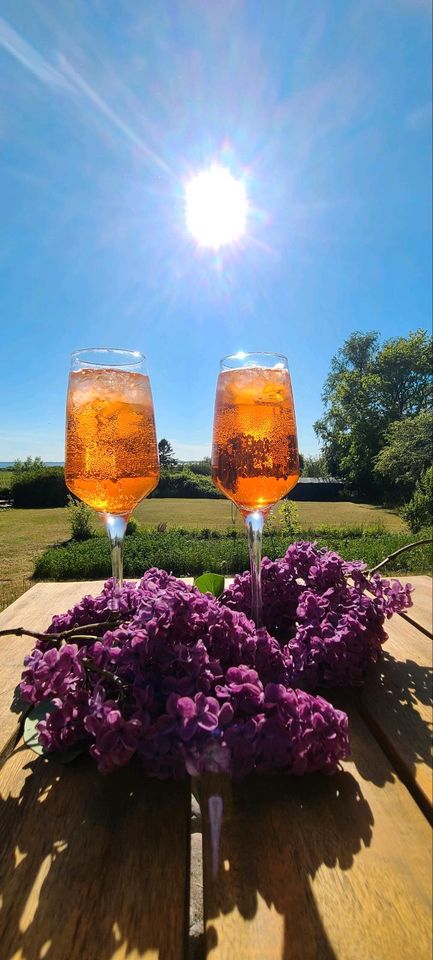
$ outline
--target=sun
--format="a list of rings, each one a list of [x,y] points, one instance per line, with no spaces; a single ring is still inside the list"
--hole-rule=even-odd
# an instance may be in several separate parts
[[[248,208],[248,202],[243,182],[236,179],[226,167],[214,165],[192,178],[185,186],[186,220],[188,229],[199,245],[217,250],[225,245],[231,244],[240,239],[245,233]]]

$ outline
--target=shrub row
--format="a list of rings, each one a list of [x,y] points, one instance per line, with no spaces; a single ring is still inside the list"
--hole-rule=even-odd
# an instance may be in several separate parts
[[[125,542],[124,572],[126,577],[137,578],[149,567],[157,566],[179,576],[196,576],[208,570],[229,575],[246,569],[248,565],[248,552],[246,536],[221,536],[203,539],[195,532],[173,530],[163,533],[149,531],[128,537]],[[103,579],[111,574],[110,556],[107,538],[98,536],[84,543],[71,542],[66,545],[48,549],[37,560],[34,572],[34,578],[59,580],[76,579]],[[335,550],[346,560],[356,559],[365,561],[369,567],[373,567],[392,552],[410,542],[410,536],[399,533],[390,533],[350,536],[333,531],[314,536],[311,531],[303,530],[298,539],[316,539],[319,545]],[[385,568],[385,575],[392,573],[422,573],[432,569],[432,547],[420,547],[396,558],[393,565]],[[282,534],[271,533],[264,536],[264,554],[273,559],[284,554],[289,542]]]
[[[60,507],[67,506],[68,492],[64,477],[64,471],[62,467],[51,467],[24,471],[15,475],[9,492],[15,508],[39,508]]]
[[[151,497],[164,498],[185,498],[198,499],[202,498],[211,499],[215,499],[222,498],[222,494],[217,490],[209,476],[196,474],[188,470],[180,472],[172,472],[162,473],[157,487]]]
[[[14,475],[10,488],[7,492],[13,502],[14,507],[21,508],[45,508],[66,506],[68,499],[68,491],[65,483],[63,467],[59,467],[43,468],[23,471]],[[198,498],[215,499],[223,497],[215,488],[209,476],[195,474],[189,471],[185,471],[178,473],[162,473],[158,486],[152,496],[160,498]]]

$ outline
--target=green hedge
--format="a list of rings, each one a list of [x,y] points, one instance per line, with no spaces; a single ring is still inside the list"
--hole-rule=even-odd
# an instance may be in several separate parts
[[[8,493],[15,507],[26,508],[24,507],[41,508],[58,507],[67,505],[68,492],[64,478],[64,467],[53,467],[30,470],[26,470],[14,476]],[[177,473],[162,473],[158,486],[151,496],[164,498],[218,499],[223,497],[216,489],[209,476],[195,474],[190,471],[185,470]]]
[[[151,497],[164,498],[170,498],[215,499],[222,498],[222,494],[217,490],[209,476],[195,474],[187,470],[180,472],[174,472],[162,473],[157,487]]]
[[[64,479],[64,471],[62,467],[44,468],[34,470],[26,470],[19,474],[15,474],[12,480],[2,490],[0,476],[0,488],[3,497],[12,499],[15,507],[49,507],[66,506],[68,493]],[[187,470],[180,472],[162,472],[158,485],[151,495],[152,498],[218,499],[224,499],[223,495],[216,489],[210,476],[198,474]],[[311,489],[307,494],[305,490],[302,499],[316,499]]]
[[[140,577],[150,566],[156,566],[180,576],[193,576],[209,571],[229,575],[246,569],[248,565],[247,541],[245,534],[210,535],[210,531],[192,531],[172,530],[164,533],[149,531],[126,538],[124,570],[126,577]],[[111,568],[108,541],[106,537],[96,537],[89,541],[81,543],[71,541],[66,545],[48,549],[37,560],[34,572],[34,578],[59,580],[78,579],[102,579],[110,575]],[[398,548],[410,542],[410,536],[398,533],[374,533],[352,536],[345,530],[342,535],[334,531],[316,537],[312,531],[303,530],[298,539],[317,539],[319,545],[335,550],[348,560],[355,559],[363,560],[372,567]],[[384,575],[397,572],[414,574],[431,571],[432,562],[432,547],[423,547],[404,554],[385,570]],[[274,533],[264,536],[264,555],[274,558],[283,555],[288,545],[287,537]]]
[[[64,477],[64,471],[62,467],[51,467],[25,471],[14,476],[10,491],[13,506],[19,508],[46,508],[67,506],[68,492]]]

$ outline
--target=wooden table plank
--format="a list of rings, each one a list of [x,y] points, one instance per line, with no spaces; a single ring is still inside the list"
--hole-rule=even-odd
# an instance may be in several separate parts
[[[234,787],[224,784],[223,863],[216,884],[211,872],[209,824],[205,818],[205,904],[209,955],[213,958],[316,960],[386,960],[396,955],[422,960],[426,954],[426,916],[430,917],[431,899],[428,840],[422,815],[356,713],[352,721],[353,762],[334,778],[277,779]],[[183,941],[185,928],[183,911],[180,929],[177,919],[167,917],[168,930],[160,930],[169,885],[152,877],[166,849],[159,844],[151,851],[147,830],[152,836],[184,830],[164,803],[164,786],[142,779],[132,768],[106,780],[79,760],[70,769],[47,763],[20,749],[6,761],[0,783],[0,838],[6,850],[5,889],[17,882],[27,895],[18,893],[18,907],[8,895],[0,919],[7,917],[5,942],[14,949],[4,960],[68,959],[129,960],[177,958],[178,940]],[[398,741],[397,760],[425,800],[427,768],[425,743],[428,695],[427,637],[399,617],[386,627],[389,631],[388,654],[381,666],[394,682],[385,697],[386,711],[374,711],[368,704],[382,694],[384,680],[372,675],[363,707],[373,728],[393,755],[392,724]],[[44,629],[53,613],[66,609],[86,592],[97,593],[103,582],[40,584],[0,615],[0,627],[23,625]],[[0,647],[0,681],[7,692],[5,718],[30,640],[13,638],[5,651]],[[45,839],[48,817],[41,838],[33,837],[38,801],[49,802],[50,821],[64,827],[65,840],[56,842],[56,830]],[[149,874],[155,897],[138,922],[131,904],[144,902],[136,877]],[[93,879],[115,835],[116,845],[124,854],[113,863],[117,879],[110,880],[113,859],[103,881]],[[63,942],[58,932],[60,909],[53,903],[59,887],[63,903],[78,904],[81,915],[70,909]],[[182,854],[170,868],[179,878],[185,906],[187,844],[182,836]],[[94,858],[90,827],[80,849],[76,842],[89,820],[99,826]],[[145,838],[144,867],[135,858],[133,833]],[[114,807],[106,833],[102,831],[110,798]],[[401,676],[394,673],[409,648],[412,661],[404,664]],[[18,716],[12,714],[13,734],[8,741],[10,746],[18,732]],[[5,737],[0,696],[0,746]],[[133,872],[132,895],[121,899]],[[51,948],[40,939],[47,928],[52,938]],[[102,900],[117,905],[111,913],[101,907]],[[95,914],[96,936],[90,930],[89,914]],[[87,882],[87,896],[80,898],[79,886]],[[97,813],[87,813],[93,796]],[[0,868],[0,895],[4,890]],[[26,772],[34,771],[27,785]],[[75,798],[77,769],[80,775]]]
[[[67,611],[86,594],[96,595],[101,592],[104,582],[100,581],[56,582],[38,583],[14,602],[0,614],[0,630],[21,626],[38,631],[43,631],[48,627],[54,614]],[[20,715],[24,705],[19,699],[18,686],[22,671],[24,656],[34,646],[30,637],[0,637],[0,762],[7,754],[20,732]],[[192,578],[184,578],[186,582],[193,583]]]
[[[21,626],[38,631],[47,629],[54,613],[64,612],[88,593],[96,594],[102,589],[103,581],[87,581],[71,583],[39,583],[20,597],[0,614],[0,630]],[[18,696],[17,690],[22,671],[24,655],[34,646],[30,637],[0,637],[0,762],[15,741],[20,729],[20,715],[23,705]]]
[[[433,636],[433,607],[432,584],[432,578],[428,576],[413,576],[403,577],[397,577],[403,583],[411,583],[415,588],[412,595],[413,605],[401,615],[431,637]]]
[[[217,778],[209,778],[203,787],[204,851],[204,898],[207,956],[211,960],[354,960],[390,960],[396,956],[411,960],[431,960],[431,833],[428,823],[404,786],[395,776],[389,762],[355,711],[351,724],[352,759],[336,777],[274,778],[256,778],[238,786]],[[211,794],[221,795],[224,805],[218,875],[213,875],[208,800]]]
[[[89,758],[80,758],[69,766],[43,760],[21,745],[5,762],[0,775],[0,886],[2,906],[0,913],[1,960],[145,960],[180,960],[185,957],[189,876],[189,821],[190,803],[189,782],[162,783],[145,778],[138,765],[132,765],[107,778],[100,775]]]
[[[65,960],[138,960],[142,959],[179,960],[185,953],[189,880],[189,836],[190,784],[161,784],[144,777],[138,765],[133,765],[113,776],[103,778],[89,759],[81,758],[70,767],[39,759],[21,743],[5,761],[0,774],[0,848],[2,852],[0,871],[0,936],[2,960]],[[46,629],[54,613],[67,610],[86,593],[96,594],[102,589],[103,581],[37,584],[0,615],[0,629],[21,625],[38,630]],[[21,673],[23,657],[32,644],[31,638],[5,637],[0,642],[0,744],[4,759],[12,748],[19,730],[19,704],[13,694]]]
[[[394,764],[400,775],[417,797],[423,808],[431,813],[433,800],[431,738],[432,726],[432,643],[418,629],[401,617],[395,617],[385,625],[389,638],[384,647],[383,657],[370,671],[360,698],[360,710]]]

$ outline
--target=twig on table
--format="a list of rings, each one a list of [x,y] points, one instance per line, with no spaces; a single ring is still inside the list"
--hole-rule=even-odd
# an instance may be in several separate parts
[[[57,639],[61,639],[61,635],[47,635],[46,633],[36,632],[26,628],[20,627],[16,628],[8,628],[0,631],[0,637],[9,635],[14,636],[28,636],[33,638],[37,640],[42,640],[42,641],[50,639],[53,637],[55,641]]]
[[[114,613],[108,620],[97,623],[92,623],[80,626],[77,626],[61,632],[60,634],[48,634],[47,637],[65,638],[69,639],[69,638],[87,631],[94,631],[98,629],[102,629],[104,630],[112,628],[118,625],[123,616],[119,613]]]
[[[116,614],[109,620],[97,623],[93,623],[81,626],[77,626],[58,633],[54,633],[36,632],[23,627],[9,628],[0,631],[0,637],[9,635],[20,636],[28,636],[38,640],[55,643],[59,641],[66,641],[74,637],[78,639],[95,639],[94,633],[86,635],[85,631],[96,631],[101,629],[106,630],[114,627],[118,625],[120,621],[120,614]]]
[[[365,572],[370,577],[377,571],[380,569],[391,560],[400,554],[412,548],[427,544],[433,544],[433,538],[428,538],[416,541],[415,541],[396,550],[374,567]]]

